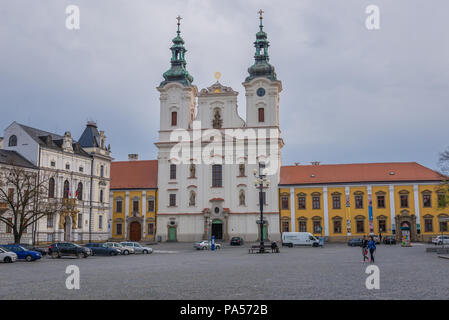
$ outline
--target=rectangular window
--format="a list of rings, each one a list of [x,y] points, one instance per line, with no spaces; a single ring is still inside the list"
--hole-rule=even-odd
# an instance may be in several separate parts
[[[170,194],[169,199],[169,206],[173,206],[172,207],[176,206],[176,194]]]
[[[118,213],[122,213],[123,208],[123,204],[122,200],[116,200],[116,212]]]
[[[289,221],[282,221],[282,232],[289,232]]]
[[[298,197],[298,209],[306,209],[306,201],[305,197]]]
[[[423,207],[430,208],[431,206],[431,195],[429,194],[424,194],[423,197]]]
[[[340,209],[341,207],[341,199],[340,195],[334,195],[333,198],[333,209]]]
[[[47,242],[51,242],[50,243],[54,241],[53,238],[54,240],[53,234],[47,234]]]
[[[264,108],[259,108],[258,111],[258,121],[260,122],[264,122]]]
[[[56,162],[55,161],[51,161],[51,167],[55,167],[56,166]]]
[[[148,235],[154,235],[154,223],[149,223],[148,226]]]
[[[8,191],[8,200],[9,198],[11,202],[14,198],[14,190],[13,188],[9,188]]]
[[[12,233],[12,229],[10,225],[7,224],[6,227],[6,233]],[[12,218],[7,218],[8,222],[12,224]]]
[[[378,223],[378,229],[379,233],[384,232],[386,232],[386,220],[379,220]]]
[[[116,235],[122,235],[122,224],[118,223],[117,225],[116,223]]]
[[[54,216],[52,215],[47,215],[47,228],[53,228],[54,224]]]
[[[321,228],[321,221],[313,221],[313,229],[314,231],[312,232],[317,233],[321,233],[322,229]]]
[[[212,187],[222,187],[222,166],[220,165],[213,165],[212,168]]]
[[[103,217],[101,214],[99,217],[99,229],[103,229]]]
[[[378,195],[377,198],[377,207],[380,208],[385,208],[385,196],[383,195]]]
[[[425,224],[425,232],[433,232],[433,219],[426,219],[424,220]]]
[[[79,213],[78,216],[78,225],[77,225],[80,230],[83,226],[83,214]]]
[[[139,200],[133,200],[132,205],[133,210],[132,213],[135,214],[139,214],[140,211]]]
[[[299,221],[299,232],[307,232],[307,225],[306,221]]]
[[[441,222],[443,221],[439,222],[440,232],[447,232],[448,230],[448,222]]]
[[[148,212],[154,212],[155,210],[155,201],[153,200],[149,200],[148,203]]]
[[[366,232],[364,230],[364,221],[362,220],[357,220],[356,223],[356,227],[357,233],[362,233]]]
[[[320,198],[319,196],[316,196],[312,197],[313,210],[314,209],[320,209]]]
[[[171,115],[171,125],[173,126],[177,126],[177,112],[172,112]]]
[[[438,194],[438,206],[441,207],[445,207],[445,195],[443,194]]]
[[[175,164],[171,164],[170,167],[170,179],[172,180],[176,179],[176,166]]]
[[[401,208],[408,208],[408,195],[400,195],[400,204]]]
[[[282,196],[281,199],[281,209],[284,210],[288,210],[289,208],[289,197],[287,196]]]
[[[334,233],[341,233],[342,231],[342,225],[341,220],[334,220]]]
[[[355,208],[358,209],[362,209],[363,207],[363,195],[356,195],[355,198]]]

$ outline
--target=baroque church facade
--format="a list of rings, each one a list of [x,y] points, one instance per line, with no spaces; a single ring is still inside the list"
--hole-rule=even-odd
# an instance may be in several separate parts
[[[274,67],[269,63],[267,35],[264,31],[261,14],[259,30],[256,35],[254,63],[248,70],[249,74],[243,83],[246,99],[246,121],[239,116],[237,102],[238,92],[223,85],[218,81],[207,88],[200,90],[193,84],[193,78],[186,69],[184,41],[181,36],[179,18],[177,34],[173,40],[171,68],[163,74],[164,80],[157,89],[160,93],[160,122],[159,139],[156,145],[158,149],[158,193],[157,234],[162,241],[194,241],[211,238],[226,240],[238,235],[248,241],[260,239],[260,218],[259,189],[254,186],[254,169],[258,172],[264,168],[271,183],[263,188],[264,239],[280,240],[278,189],[281,156],[280,151],[284,142],[280,139],[279,116],[279,95],[282,90],[282,83],[277,79]],[[174,151],[179,146],[186,147],[178,154]]]

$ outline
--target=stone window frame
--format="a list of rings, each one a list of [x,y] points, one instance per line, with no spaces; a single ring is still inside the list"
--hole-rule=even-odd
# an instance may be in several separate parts
[[[140,202],[141,201],[140,197],[136,196],[134,196],[131,200],[131,211],[132,215],[140,215],[141,208],[140,205],[141,205]],[[134,208],[134,203],[137,202],[138,204],[138,211],[135,211]]]
[[[297,194],[296,193],[297,201],[298,204],[297,205],[298,210],[306,210],[307,204],[306,206],[307,194],[305,193],[301,192]],[[303,198],[304,200],[304,207],[300,207],[299,204],[300,206],[300,200],[298,199]]]
[[[290,230],[290,218],[285,216],[281,218],[281,232],[289,232]],[[287,231],[284,231],[284,227],[283,229],[285,222],[288,226]]]
[[[147,199],[147,212],[155,212],[156,210],[156,201],[154,196],[149,196]],[[152,210],[150,204],[151,200],[153,202],[152,206]]]
[[[449,215],[445,213],[441,213],[437,215],[438,219],[438,221],[439,231],[440,233],[447,232],[449,231],[449,225],[448,227],[449,222],[445,221],[440,221],[439,219],[442,218],[448,218],[449,216]],[[445,228],[442,228],[442,225],[445,225]],[[444,229],[446,230],[441,230]]]
[[[115,212],[118,213],[123,213],[123,198],[121,196],[117,196],[119,197],[114,198],[115,208]],[[117,202],[121,202],[121,209],[119,212],[117,209],[118,205],[117,207]]]
[[[342,194],[339,192],[334,192],[331,194],[332,198],[332,208],[337,210],[340,209],[341,209],[341,198]],[[338,196],[338,202],[339,206],[337,208],[335,205],[335,200]]]
[[[432,206],[432,191],[427,189],[421,192],[421,196],[423,208],[431,208]],[[427,196],[429,197],[429,206],[425,205],[425,201],[424,197]]]
[[[311,195],[312,197],[312,210],[320,210],[321,208],[321,193],[317,192],[313,192]],[[319,205],[315,206],[316,202],[315,203],[316,199],[318,201],[317,204]]]
[[[378,209],[385,209],[386,207],[386,192],[382,191],[378,191],[375,193],[376,197],[376,204]],[[379,206],[379,197],[383,197],[383,206]]]
[[[409,198],[410,192],[407,190],[402,190],[398,192],[399,196],[399,202],[400,208],[409,208],[410,206],[410,196]],[[406,197],[406,206],[403,205],[402,201],[402,197]]]
[[[354,217],[354,219],[356,222],[356,233],[365,233],[365,223],[366,217],[362,215],[358,215]],[[359,227],[359,222],[363,222],[362,225],[363,227],[361,231],[359,231],[358,225]]]
[[[364,195],[365,193],[361,191],[358,191],[354,192],[354,205],[355,209],[364,209]],[[358,206],[358,200],[357,202],[358,197],[361,197],[361,206]]]
[[[333,233],[336,234],[342,234],[343,232],[343,218],[339,216],[335,216],[331,219],[333,222]],[[338,222],[340,223],[340,232],[336,231],[336,227],[335,223]]]
[[[290,210],[290,194],[286,192],[282,192],[281,194],[280,192],[280,204],[281,210]],[[283,198],[287,198],[287,206],[285,209],[283,206]]]
[[[8,147],[16,147],[18,143],[18,139],[16,135],[14,135],[14,134],[10,136],[8,140]]]
[[[388,231],[386,230],[388,225],[388,217],[384,215],[380,215],[376,217],[377,222],[377,226],[379,233],[380,231],[380,221],[385,221],[385,230],[381,231],[384,232]]]
[[[303,216],[301,216],[297,219],[298,221],[298,231],[301,232],[307,232],[307,222],[308,218]],[[303,222],[305,227],[304,229],[305,230],[301,231],[301,225]]]
[[[430,214],[427,214],[423,216],[424,226],[424,232],[433,233],[433,220],[434,216]],[[430,221],[430,230],[427,229],[427,221]]]
[[[312,222],[312,230],[314,234],[317,234],[322,233],[323,229],[322,222],[323,220],[321,216],[314,216],[311,218]],[[319,226],[321,229],[321,231],[319,232],[315,230],[315,225],[318,221],[319,222]]]

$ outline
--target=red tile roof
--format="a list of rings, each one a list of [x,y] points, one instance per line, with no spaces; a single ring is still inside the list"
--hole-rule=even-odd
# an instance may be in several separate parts
[[[414,162],[398,163],[374,163],[352,164],[308,165],[286,166],[281,167],[280,181],[280,185],[330,184],[334,183],[381,182],[427,181],[441,181],[444,177],[435,171]]]
[[[158,160],[144,160],[140,161],[132,161],[112,162],[111,167],[111,184],[110,189],[146,189],[157,188],[158,164]]]

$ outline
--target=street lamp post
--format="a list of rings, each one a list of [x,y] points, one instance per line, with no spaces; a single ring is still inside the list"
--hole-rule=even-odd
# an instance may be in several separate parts
[[[256,179],[255,178],[254,184],[256,188],[259,188],[259,195],[260,217],[260,222],[259,220],[260,228],[260,244],[259,253],[263,253],[265,252],[264,243],[264,236],[263,232],[264,228],[263,209],[264,201],[263,192],[263,188],[269,186],[270,182],[266,177],[266,169],[260,170],[262,169],[260,165],[259,166],[259,170],[255,169],[254,169],[253,173]]]

